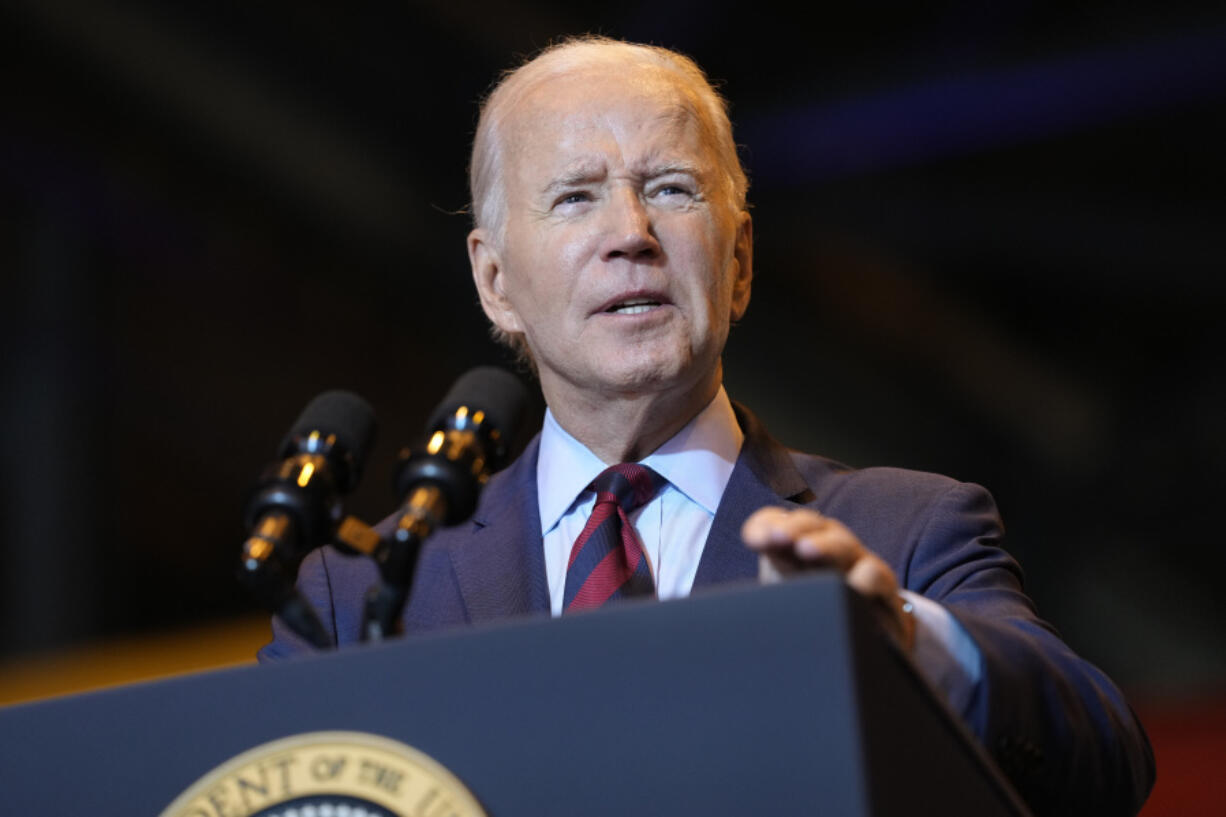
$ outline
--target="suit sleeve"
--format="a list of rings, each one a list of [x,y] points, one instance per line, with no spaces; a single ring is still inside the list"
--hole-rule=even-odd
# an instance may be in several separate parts
[[[300,566],[296,583],[299,590],[318,615],[325,629],[335,641],[337,634],[328,567],[324,560],[324,549],[319,549],[311,552],[304,558]],[[307,654],[315,651],[314,647],[283,623],[279,616],[272,616],[272,640],[258,651],[257,656],[260,663],[279,660],[302,654]]]
[[[993,500],[983,488],[953,482],[931,502],[919,528],[910,558],[900,576],[907,588],[942,603],[975,641],[982,659],[981,678],[966,714],[970,726],[1037,814],[1136,814],[1154,784],[1154,762],[1148,739],[1119,689],[1103,672],[1076,655],[1040,617],[1023,591],[1021,568],[998,544],[1003,530]]]
[[[368,589],[380,580],[374,560],[366,557],[345,555],[329,545],[310,552],[303,560],[299,568],[296,585],[309,604],[313,606],[325,628],[340,647],[359,642],[361,638],[365,596]],[[413,585],[402,620],[406,633],[426,632],[468,622],[468,618],[446,547],[428,541],[423,547],[416,565]],[[259,662],[274,661],[314,652],[315,648],[287,627],[278,616],[272,618],[272,640],[258,651]],[[375,528],[384,534],[384,522]]]

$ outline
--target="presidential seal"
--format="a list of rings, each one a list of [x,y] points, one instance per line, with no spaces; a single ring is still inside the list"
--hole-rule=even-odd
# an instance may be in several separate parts
[[[188,789],[162,812],[160,817],[487,817],[475,798],[451,772],[421,751],[390,739],[366,733],[333,731],[296,735],[258,746],[217,767]]]

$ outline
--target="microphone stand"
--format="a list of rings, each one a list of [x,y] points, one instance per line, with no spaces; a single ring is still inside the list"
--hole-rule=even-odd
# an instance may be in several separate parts
[[[367,641],[379,641],[402,633],[400,617],[407,602],[421,547],[437,525],[445,519],[447,503],[442,491],[436,485],[422,485],[415,490],[390,537],[382,541],[373,555],[380,572],[381,580],[370,588],[365,596],[362,640]]]

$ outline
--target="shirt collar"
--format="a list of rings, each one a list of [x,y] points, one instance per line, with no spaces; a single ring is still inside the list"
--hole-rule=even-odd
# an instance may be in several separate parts
[[[640,462],[656,471],[678,490],[714,516],[732,472],[744,438],[725,390],[721,386],[713,400],[676,434]],[[574,505],[585,489],[606,467],[600,459],[559,425],[551,412],[547,409],[541,434],[537,470],[538,500],[543,534],[551,530]]]

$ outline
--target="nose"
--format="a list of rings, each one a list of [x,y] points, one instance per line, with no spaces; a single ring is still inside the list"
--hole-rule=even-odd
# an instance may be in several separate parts
[[[601,255],[603,260],[608,261],[618,258],[626,258],[633,261],[655,258],[662,252],[648,210],[635,189],[621,188],[614,191],[607,206],[606,226]]]

